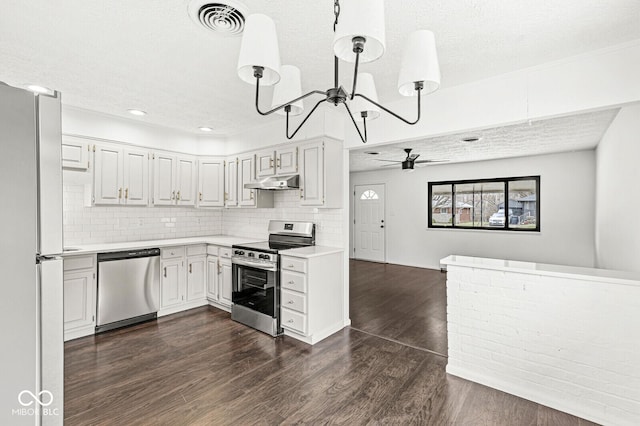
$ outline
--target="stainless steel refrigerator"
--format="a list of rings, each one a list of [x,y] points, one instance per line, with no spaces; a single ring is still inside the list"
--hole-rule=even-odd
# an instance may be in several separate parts
[[[62,174],[60,157],[61,147],[61,110],[59,94],[39,95],[0,83],[0,339],[0,425],[61,425],[63,421],[63,268],[60,256],[62,252]]]

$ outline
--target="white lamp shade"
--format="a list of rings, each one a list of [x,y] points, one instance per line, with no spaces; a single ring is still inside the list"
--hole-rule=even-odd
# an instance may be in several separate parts
[[[301,90],[301,73],[299,68],[291,65],[282,65],[280,69],[280,79],[279,83],[275,85],[273,93],[272,104],[272,108],[282,105],[302,95]],[[302,99],[289,105],[291,105],[290,115],[298,115],[302,113],[304,109]],[[276,112],[277,114],[286,115],[286,111],[283,109]]]
[[[357,96],[351,101],[349,106],[355,120],[359,121],[363,121],[361,114],[361,112],[367,112],[367,120],[372,120],[378,118],[380,115],[380,108],[368,101],[360,97]],[[364,95],[376,102],[378,102],[378,98],[373,76],[369,73],[359,73],[357,79],[357,88],[356,93]]]
[[[254,66],[259,66],[264,68],[263,75],[260,82],[261,85],[269,86],[277,83],[280,79],[280,59],[278,43],[275,25],[272,19],[265,15],[261,14],[252,14],[247,18],[243,34],[237,68],[239,77],[244,81],[251,84],[255,84],[256,80],[254,76]]]
[[[401,95],[406,96],[417,96],[414,83],[420,81],[424,82],[424,87],[421,92],[422,96],[431,93],[439,88],[441,76],[434,35],[431,31],[425,30],[419,30],[410,34],[404,53],[399,74],[398,89]]]
[[[383,55],[386,43],[385,38],[384,5],[383,0],[348,0],[340,4],[340,13],[334,37],[334,54],[339,58],[348,62],[355,62],[356,55],[353,51],[353,44],[352,39],[359,36],[365,38],[364,50],[360,55],[359,61],[363,63],[374,61]]]

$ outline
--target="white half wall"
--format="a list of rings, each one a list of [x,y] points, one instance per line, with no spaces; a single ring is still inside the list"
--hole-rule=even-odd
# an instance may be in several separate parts
[[[386,228],[386,261],[390,263],[436,269],[440,267],[439,260],[451,254],[590,267],[594,266],[595,186],[595,151],[585,151],[479,162],[435,165],[417,169],[412,173],[405,173],[400,170],[392,170],[350,173],[350,252],[353,256],[353,193],[355,185],[384,183],[386,187],[385,218]],[[541,175],[540,204],[541,232],[521,232],[486,230],[439,229],[427,228],[427,182],[432,181],[475,179],[522,176]]]
[[[596,266],[600,268],[621,270],[640,271],[640,231],[635,227],[640,209],[640,199],[638,163],[640,156],[640,103],[622,108],[612,123],[596,149],[596,211],[595,234]]]

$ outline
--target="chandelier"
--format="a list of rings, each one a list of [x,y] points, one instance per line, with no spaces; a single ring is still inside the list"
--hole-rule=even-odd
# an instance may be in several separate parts
[[[412,121],[404,118],[379,103],[372,74],[358,72],[359,64],[374,61],[382,56],[385,50],[384,0],[349,0],[341,7],[339,0],[334,1],[335,20],[333,24],[334,38],[333,44],[334,58],[334,86],[325,91],[314,90],[302,95],[300,69],[292,65],[281,65],[275,24],[271,18],[260,13],[248,16],[242,39],[237,69],[240,79],[256,86],[255,105],[257,112],[264,116],[276,113],[286,116],[286,139],[292,139],[309,118],[323,102],[344,106],[363,143],[367,141],[367,121],[379,118],[381,110],[409,125],[414,125],[419,121],[421,112],[421,96],[434,92],[440,86],[440,71],[433,32],[426,30],[417,30],[410,35],[406,44],[398,78],[398,90],[402,96],[417,96],[417,118]],[[302,99],[314,95],[323,95],[293,132],[289,133],[289,116],[301,115],[304,110]],[[347,92],[338,80],[339,60],[354,63],[353,84],[351,92]],[[267,86],[275,85],[273,95],[271,110],[262,111],[259,105],[260,85]],[[357,122],[362,122],[362,132]]]

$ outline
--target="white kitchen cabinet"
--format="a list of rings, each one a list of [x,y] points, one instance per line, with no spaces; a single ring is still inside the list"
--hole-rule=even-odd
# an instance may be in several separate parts
[[[149,171],[149,152],[141,149],[127,148],[113,144],[95,145],[94,168],[94,205],[148,205]]]
[[[303,144],[299,146],[298,160],[300,165],[300,205],[331,208],[342,208],[342,145],[337,141],[327,139]]]
[[[207,255],[207,299],[210,301],[218,301],[219,295],[219,284],[219,260],[217,255]]]
[[[284,147],[278,147],[275,149],[269,149],[257,152],[256,155],[256,178],[263,178],[268,176],[294,174],[298,172],[298,150],[296,146],[289,145]]]
[[[63,295],[64,341],[84,336],[94,334],[95,330],[96,298],[96,284],[95,255],[87,256],[75,256],[65,258],[63,262],[64,273],[63,282]]]
[[[231,157],[226,160],[225,171],[225,207],[238,207],[238,163],[239,161],[237,157]]]
[[[255,206],[256,203],[255,198],[255,192],[258,190],[252,189],[245,189],[244,184],[255,182],[254,169],[254,154],[249,154],[238,157],[238,204],[241,206]]]
[[[206,245],[196,245],[161,248],[161,256],[160,295],[161,305],[157,316],[162,316],[201,306],[206,305],[206,282],[207,278],[206,261]]]
[[[62,166],[65,169],[82,170],[86,170],[90,168],[90,155],[92,143],[81,138],[71,136],[63,135],[62,140],[61,154]]]
[[[220,264],[219,287],[220,285],[219,303],[230,308],[232,304],[232,266],[230,258],[219,258]]]
[[[176,155],[171,153],[155,152],[153,158],[154,163],[153,200],[153,205],[166,205],[195,206],[197,182],[197,164],[196,157],[185,155]]]
[[[207,297],[209,304],[229,312],[232,304],[232,276],[231,253],[231,247],[208,245],[207,250]]]
[[[281,256],[281,324],[286,334],[310,344],[314,344],[344,327],[345,323],[344,314],[344,290],[342,265],[343,261],[342,252],[338,251],[310,257]]]
[[[198,207],[223,207],[225,202],[224,197],[225,190],[224,185],[224,180],[225,162],[223,158],[201,158],[198,163],[198,198],[197,203]]]
[[[186,301],[202,300],[206,298],[206,276],[207,258],[205,254],[200,256],[191,256],[187,258],[187,276]]]

